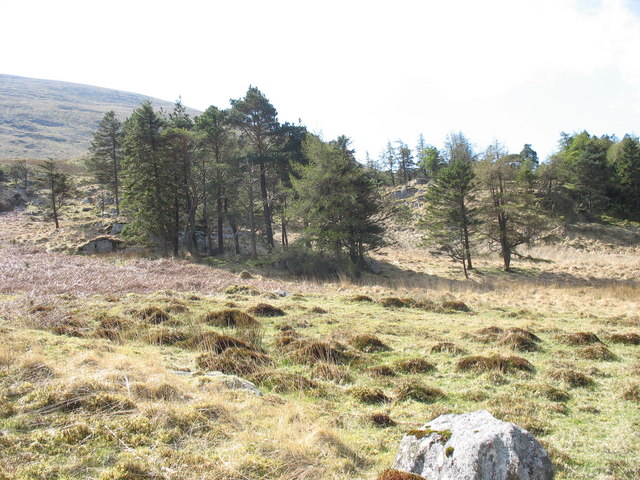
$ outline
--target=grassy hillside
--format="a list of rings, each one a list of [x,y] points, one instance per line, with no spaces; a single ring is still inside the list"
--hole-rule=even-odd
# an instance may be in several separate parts
[[[75,245],[99,233],[104,226],[96,206],[78,202],[67,210],[57,233],[35,205],[0,216],[0,448],[0,479],[151,479],[282,480],[373,479],[391,464],[402,435],[441,414],[485,409],[532,432],[547,447],[561,479],[635,480],[640,474],[640,378],[639,255],[637,238],[604,226],[573,226],[560,244],[530,250],[511,275],[500,271],[500,259],[490,254],[479,256],[473,280],[462,281],[459,269],[416,248],[409,231],[396,233],[398,243],[376,254],[382,273],[332,282],[301,281],[242,259],[227,258],[208,265],[177,259],[148,259],[130,251],[98,256],[73,255]],[[215,371],[238,375],[258,386],[261,396],[237,388],[239,382],[215,375]]]
[[[98,123],[106,111],[114,110],[122,120],[130,115],[132,111],[143,102],[149,100],[157,107],[172,108],[172,102],[150,98],[144,95],[73,83],[35,79],[0,74],[0,159],[66,159],[75,158],[85,154]]]

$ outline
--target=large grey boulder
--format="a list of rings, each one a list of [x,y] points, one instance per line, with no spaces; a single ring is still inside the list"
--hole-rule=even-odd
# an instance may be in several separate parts
[[[443,415],[430,422],[420,429],[411,432],[402,439],[394,465],[395,469],[420,475],[430,480],[551,480],[555,476],[549,456],[537,440],[527,431],[513,424],[498,420],[485,410],[460,415]]]

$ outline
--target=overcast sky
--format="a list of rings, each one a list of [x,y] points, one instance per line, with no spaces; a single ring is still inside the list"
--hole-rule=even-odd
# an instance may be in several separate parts
[[[172,101],[180,95],[186,105],[202,110],[211,104],[226,109],[230,98],[241,98],[250,84],[259,87],[278,110],[280,121],[299,121],[328,140],[344,133],[351,138],[359,159],[368,151],[375,158],[389,141],[402,140],[414,147],[421,132],[428,143],[441,147],[448,132],[462,131],[480,151],[496,139],[516,153],[527,142],[544,158],[555,150],[560,133],[587,130],[594,135],[640,133],[640,0],[398,0],[376,1],[232,0],[218,1],[76,0],[0,0],[1,28],[0,73],[74,82],[130,91]]]

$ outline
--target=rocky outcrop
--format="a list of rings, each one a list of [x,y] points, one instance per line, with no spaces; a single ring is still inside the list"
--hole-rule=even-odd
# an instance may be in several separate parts
[[[109,236],[99,236],[77,247],[78,252],[87,254],[94,253],[103,253],[112,252],[123,248],[124,243],[121,239]]]
[[[394,465],[395,469],[416,474],[431,480],[551,480],[555,476],[549,456],[537,440],[527,431],[513,424],[495,419],[488,411],[483,410],[460,415],[443,415],[430,422],[422,428],[409,433],[402,439]]]

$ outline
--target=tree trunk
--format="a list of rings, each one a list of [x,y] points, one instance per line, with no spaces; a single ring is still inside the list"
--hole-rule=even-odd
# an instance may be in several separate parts
[[[57,199],[55,193],[55,186],[53,182],[53,180],[51,186],[52,191],[51,196],[52,210],[52,214],[54,221],[56,230],[60,229],[59,228],[58,212],[57,203]]]
[[[266,168],[264,159],[261,155],[259,160],[260,178],[260,185],[263,207],[263,213],[265,225],[265,230],[267,245],[269,252],[273,251],[274,247],[274,241],[272,223],[272,218],[271,207],[268,196],[266,177]]]
[[[232,230],[234,239],[235,254],[237,255],[241,254],[240,253],[239,234],[237,226],[234,221],[230,220],[229,219],[229,224]]]
[[[226,205],[226,199],[223,200],[222,195],[221,189],[218,188],[216,203],[217,219],[217,238],[218,242],[217,253],[220,255],[224,254],[224,234],[223,230],[224,216],[227,210]]]
[[[248,190],[249,210],[250,234],[251,240],[252,256],[257,259],[256,227],[254,209],[254,201],[255,203],[254,195],[252,179],[249,178]]]

